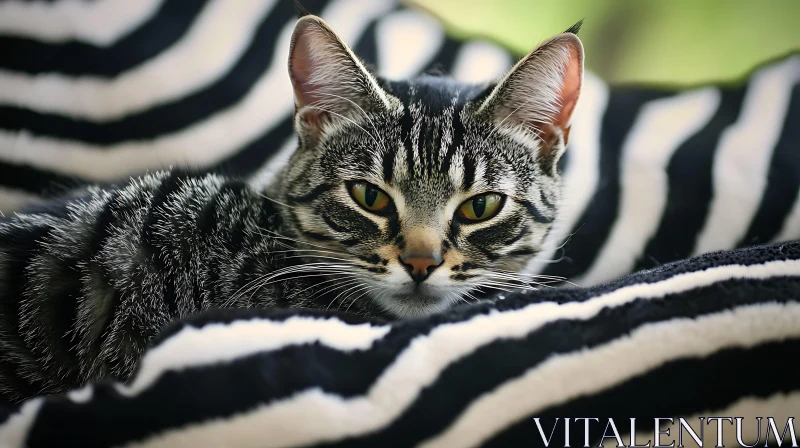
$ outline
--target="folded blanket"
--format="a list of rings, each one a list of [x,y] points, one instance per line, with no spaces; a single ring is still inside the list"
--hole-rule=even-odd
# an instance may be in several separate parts
[[[771,416],[780,431],[800,407],[800,384],[794,366],[800,342],[800,241],[713,253],[631,275],[614,282],[589,288],[553,288],[458,308],[441,315],[395,322],[361,321],[345,314],[252,310],[210,312],[173,325],[155,342],[129,384],[99,383],[60,397],[38,397],[9,412],[0,428],[0,445],[7,447],[98,446],[173,447],[402,446],[447,447],[488,446],[543,446],[542,437],[552,438],[550,446],[565,446],[563,418],[593,418],[585,435],[583,420],[570,424],[571,446],[581,446],[585,437],[596,447],[611,418],[626,446],[630,437],[630,418],[636,418],[635,438],[653,439],[654,418],[684,418],[709,447],[717,440],[716,426],[702,423],[698,417],[732,417],[721,424],[724,446],[735,446],[734,417],[744,417],[742,439],[752,445],[758,431],[762,441]],[[662,438],[663,445],[677,439],[678,427]],[[690,436],[684,432],[684,446],[692,446]],[[616,446],[614,439],[605,439],[606,446]],[[756,417],[764,417],[759,429]]]
[[[257,0],[244,2],[160,0],[90,2],[76,12],[68,1],[58,0],[38,9],[19,2],[0,3],[0,23],[0,120],[0,213],[10,214],[28,204],[95,182],[108,183],[169,165],[193,167],[243,176],[256,186],[270,182],[294,148],[291,87],[287,71],[288,39],[296,18],[291,0]],[[611,86],[589,71],[575,115],[563,168],[565,191],[559,219],[543,253],[529,266],[531,272],[566,277],[578,285],[593,285],[641,269],[715,250],[800,238],[800,126],[800,55],[788,55],[757,68],[737,82],[677,88],[673,86]],[[436,17],[395,0],[303,0],[304,7],[327,20],[375,71],[390,78],[440,71],[463,81],[481,82],[501,76],[521,54],[481,38],[462,39],[449,35]]]

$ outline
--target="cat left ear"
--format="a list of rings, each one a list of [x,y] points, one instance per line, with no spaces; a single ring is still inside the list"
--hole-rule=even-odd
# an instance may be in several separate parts
[[[296,23],[290,46],[289,61],[289,73],[294,91],[296,120],[301,136],[318,140],[325,131],[327,125],[343,120],[360,121],[367,110],[388,106],[387,95],[378,85],[375,79],[339,36],[321,18],[306,13]]]
[[[534,140],[538,147],[537,158],[548,173],[554,170],[568,140],[572,115],[580,95],[583,78],[584,52],[582,43],[576,34],[580,26],[580,22],[567,31],[544,42],[518,62],[498,84],[479,108],[477,114],[492,121],[497,128],[519,133],[523,136]]]

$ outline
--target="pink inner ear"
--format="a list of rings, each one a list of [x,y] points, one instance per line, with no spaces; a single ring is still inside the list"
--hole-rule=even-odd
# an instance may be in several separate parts
[[[581,63],[579,53],[573,45],[569,45],[570,56],[564,74],[564,82],[560,93],[561,105],[560,111],[555,118],[553,125],[563,130],[568,126],[568,122],[572,114],[578,99],[581,86]]]
[[[565,143],[568,137],[569,123],[573,112],[578,100],[581,88],[581,81],[582,63],[579,50],[575,46],[570,44],[569,47],[569,58],[564,69],[563,78],[563,85],[560,91],[559,97],[560,107],[558,112],[553,118],[553,122],[541,127],[541,137],[546,146],[542,149],[543,155],[548,156],[559,135],[564,135]]]
[[[308,84],[315,69],[311,50],[313,43],[312,33],[316,32],[313,28],[314,24],[307,23],[297,28],[295,36],[295,42],[290,56],[289,69],[298,109],[313,103],[319,99],[313,94],[315,90],[313,85]]]

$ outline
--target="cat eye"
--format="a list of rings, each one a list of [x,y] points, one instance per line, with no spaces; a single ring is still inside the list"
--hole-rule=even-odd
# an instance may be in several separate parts
[[[461,204],[457,211],[457,215],[462,221],[469,222],[477,222],[484,221],[496,215],[500,211],[504,196],[494,193],[488,193],[474,196]]]
[[[386,213],[393,210],[393,204],[389,196],[376,186],[370,183],[362,181],[350,183],[349,188],[350,193],[354,200],[361,206],[367,210],[374,213]]]

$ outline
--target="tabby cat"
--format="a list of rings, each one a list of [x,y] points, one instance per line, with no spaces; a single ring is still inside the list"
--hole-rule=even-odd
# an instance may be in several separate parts
[[[583,76],[583,47],[576,35],[581,23],[542,43],[495,83],[465,86],[445,77],[425,76],[400,82],[374,76],[321,18],[309,14],[300,16],[292,36],[288,68],[295,96],[295,125],[299,146],[276,182],[261,193],[241,181],[214,174],[173,170],[151,173],[112,188],[92,187],[84,196],[0,220],[0,399],[14,402],[34,395],[59,393],[100,378],[126,379],[153,336],[172,321],[204,309],[231,307],[295,307],[323,310],[331,307],[369,316],[412,317],[439,312],[482,291],[529,285],[519,272],[539,249],[556,215],[560,189],[558,162],[566,146],[572,112],[579,97]]]

